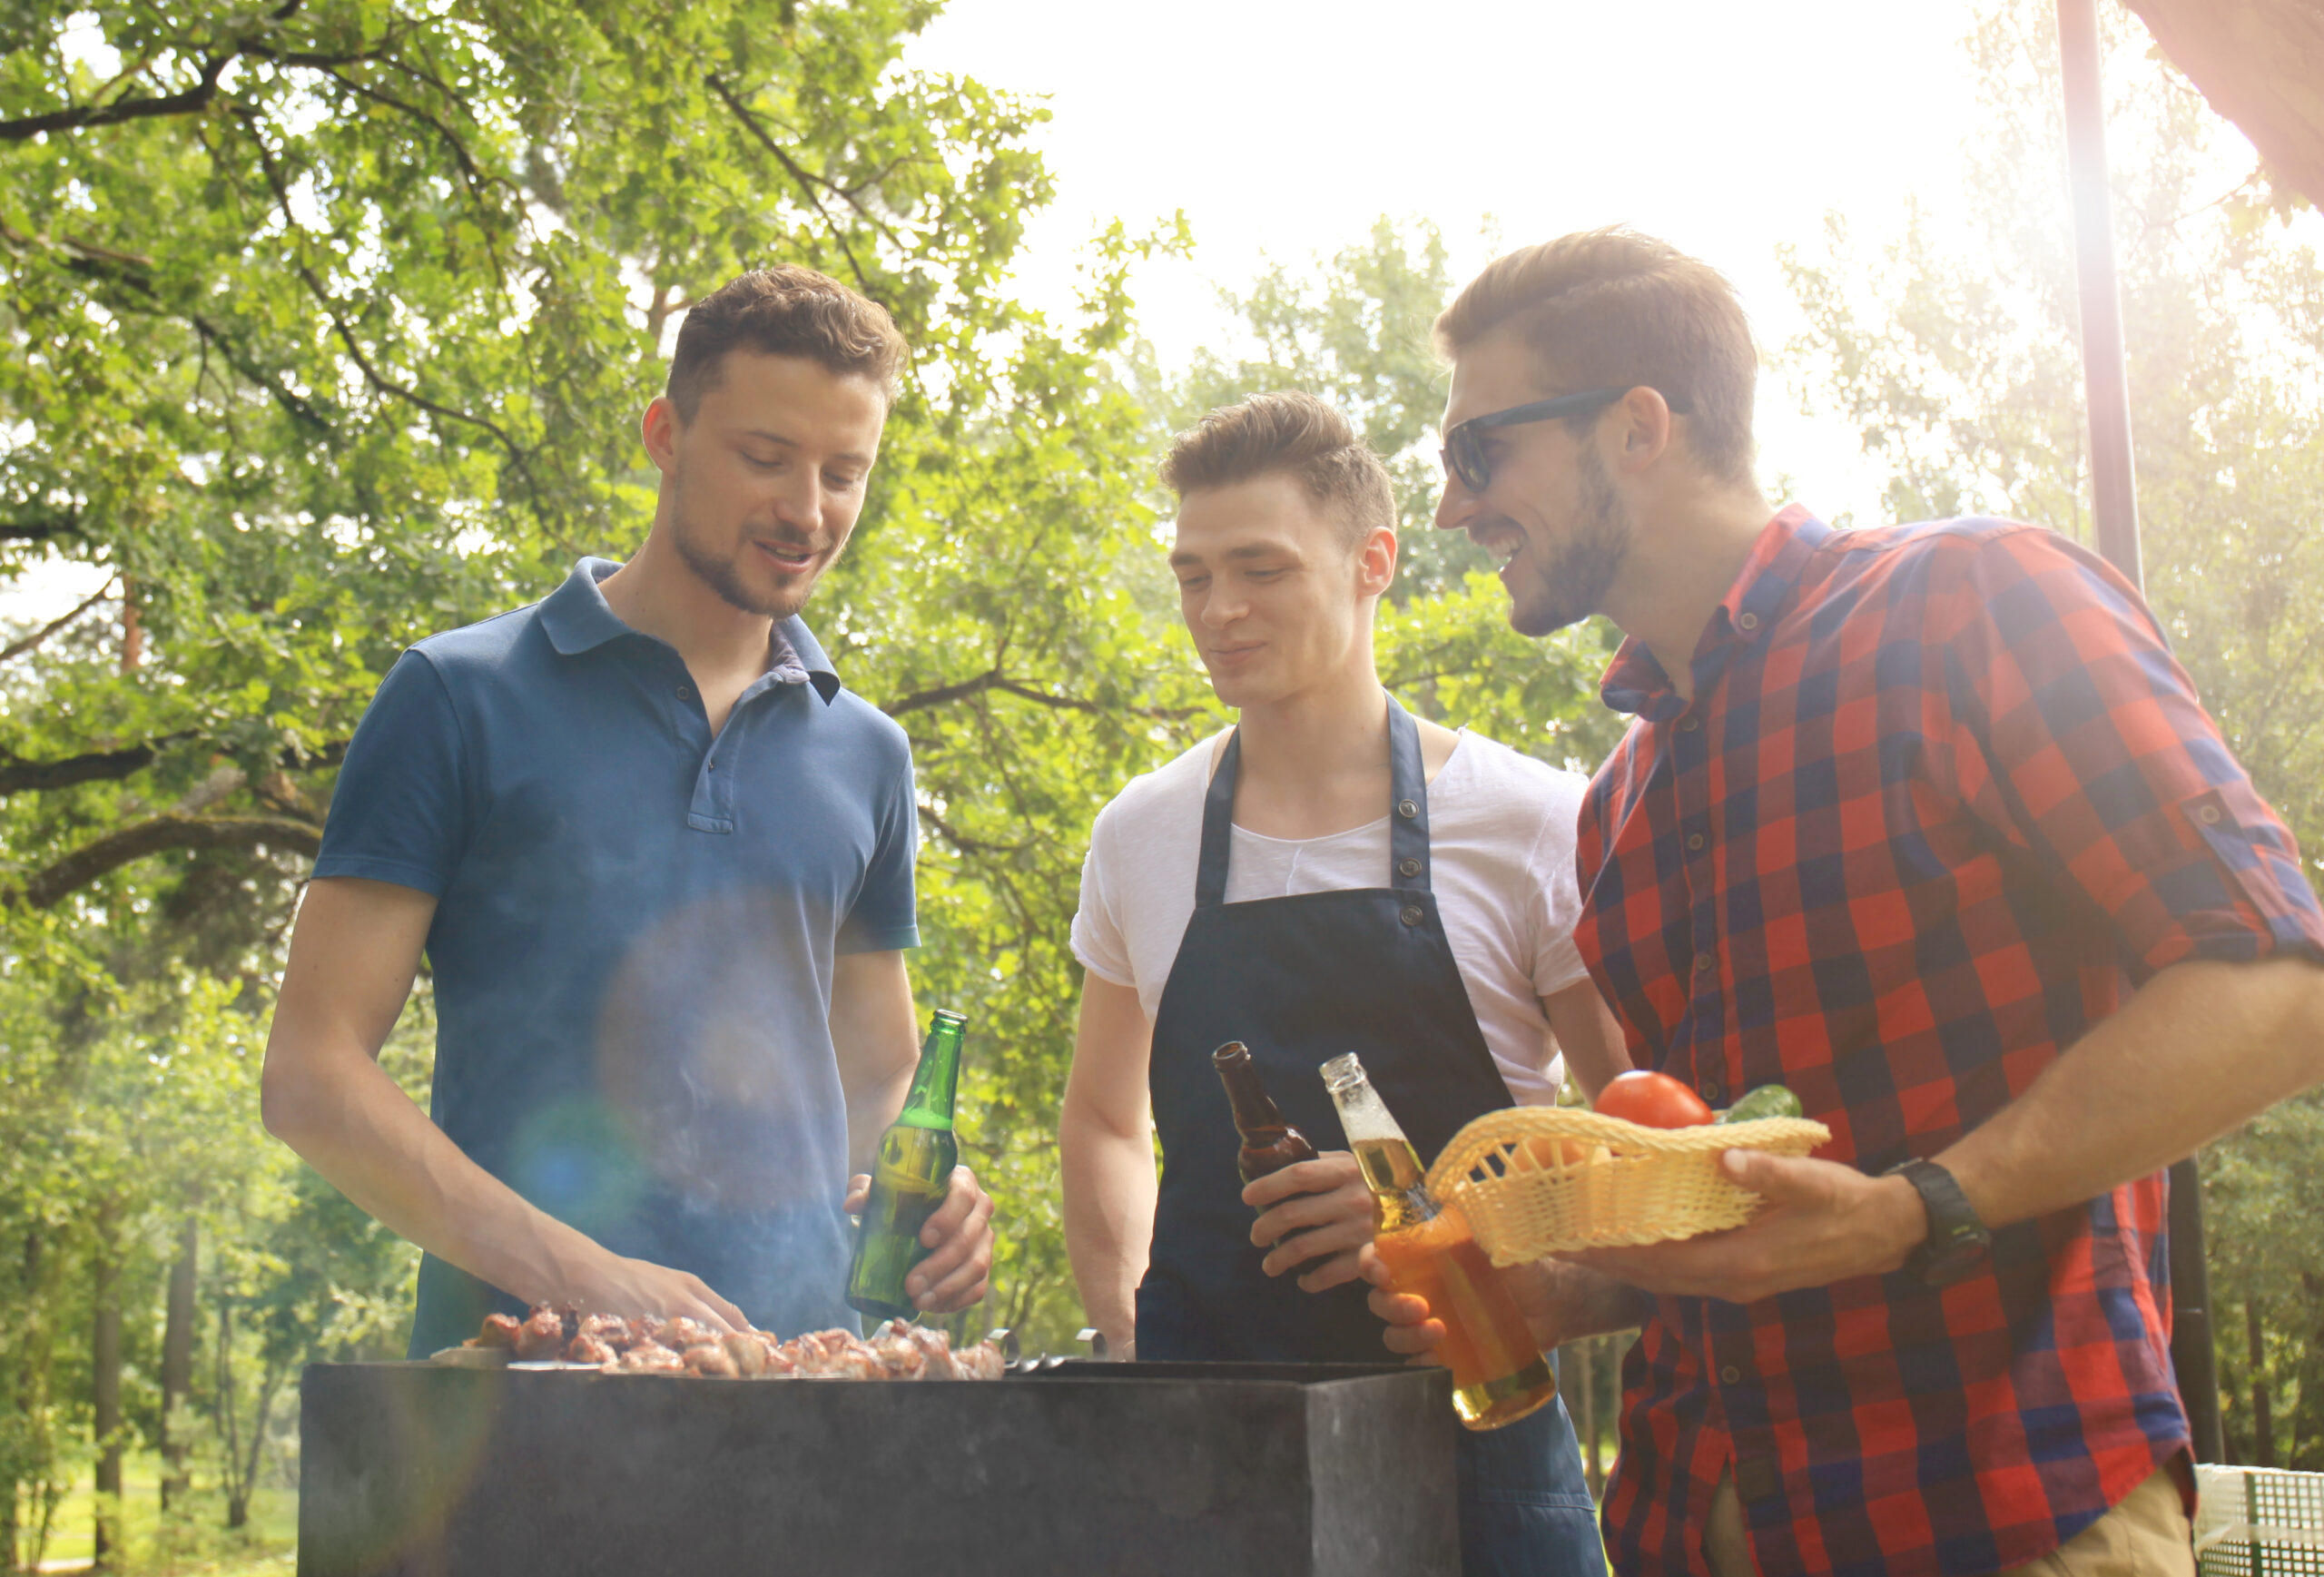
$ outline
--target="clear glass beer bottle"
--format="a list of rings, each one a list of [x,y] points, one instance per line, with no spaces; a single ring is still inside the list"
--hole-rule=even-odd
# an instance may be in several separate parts
[[[1511,1296],[1456,1207],[1442,1206],[1428,1194],[1420,1158],[1352,1053],[1324,1064],[1321,1071],[1375,1205],[1375,1251],[1388,1269],[1394,1291],[1419,1296],[1446,1330],[1438,1353],[1452,1372],[1455,1411],[1471,1430],[1490,1430],[1517,1421],[1551,1402],[1557,1395],[1555,1376]]]

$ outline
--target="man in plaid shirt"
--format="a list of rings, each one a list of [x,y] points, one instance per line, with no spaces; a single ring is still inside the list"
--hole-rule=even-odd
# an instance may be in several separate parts
[[[1995,518],[1836,532],[1797,507],[1771,509],[1752,481],[1754,353],[1740,306],[1717,272],[1649,238],[1611,230],[1571,236],[1495,261],[1437,321],[1452,370],[1440,520],[1500,554],[1515,628],[1538,636],[1602,612],[1629,636],[1603,680],[1604,701],[1636,720],[1593,782],[1580,822],[1581,949],[1639,1064],[1687,1082],[1715,1108],[1769,1081],[1787,1084],[1834,1138],[1807,1160],[1729,1151],[1726,1172],[1768,1201],[1750,1227],[1690,1240],[1580,1256],[1512,1273],[1544,1343],[1642,1325],[1623,1367],[1622,1452],[1602,1514],[1608,1547],[1622,1572],[2191,1572],[2189,1436],[2170,1359],[2164,1167],[2324,1074],[2324,924],[2290,836],[2230,756],[2136,591],[2106,564],[2050,531]],[[1423,1352],[1441,1332],[1417,1298],[1374,1294],[1399,1351]]]

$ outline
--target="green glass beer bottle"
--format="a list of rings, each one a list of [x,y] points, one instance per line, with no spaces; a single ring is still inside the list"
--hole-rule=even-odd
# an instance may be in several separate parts
[[[918,1312],[904,1286],[907,1275],[929,1252],[920,1242],[920,1233],[946,1194],[959,1152],[951,1126],[965,1016],[947,1010],[935,1010],[908,1097],[897,1119],[882,1135],[872,1172],[869,1196],[861,1218],[845,1293],[847,1304],[868,1316],[911,1319]]]

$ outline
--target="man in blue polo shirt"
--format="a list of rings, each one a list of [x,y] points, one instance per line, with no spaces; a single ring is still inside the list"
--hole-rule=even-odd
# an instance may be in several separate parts
[[[358,1204],[425,1250],[411,1350],[420,1355],[472,1335],[485,1313],[542,1302],[622,1315],[687,1315],[722,1327],[853,1327],[842,1294],[853,1206],[876,1138],[899,1109],[916,1061],[916,1018],[901,951],[917,943],[912,879],[916,814],[906,736],[877,709],[847,691],[798,613],[854,527],[905,348],[884,310],[817,273],[792,267],[743,276],[692,308],[642,436],[662,480],[649,537],[627,565],[585,558],[545,601],[420,643],[392,668],[354,735],[296,928],[267,1053],[265,1123]],[[990,1263],[991,1204],[963,1168],[922,1238],[933,1248],[909,1285],[923,1310],[953,1311],[982,1298]],[[433,971],[438,1021],[432,1121],[376,1065],[425,951]]]

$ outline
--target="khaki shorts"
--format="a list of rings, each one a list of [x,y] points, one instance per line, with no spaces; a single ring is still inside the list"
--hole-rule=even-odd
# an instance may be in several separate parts
[[[2191,1531],[2174,1474],[2168,1467],[2156,1471],[2113,1508],[2063,1546],[2030,1562],[2009,1569],[1999,1577],[2193,1577]],[[1723,1475],[1711,1501],[1703,1542],[1703,1552],[1716,1577],[1753,1577],[1755,1571],[1731,1475]]]

